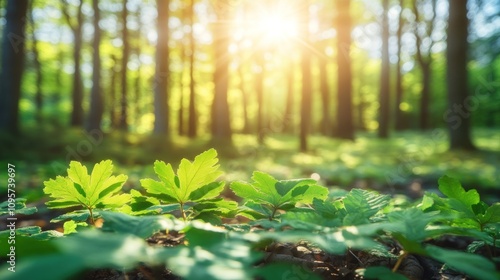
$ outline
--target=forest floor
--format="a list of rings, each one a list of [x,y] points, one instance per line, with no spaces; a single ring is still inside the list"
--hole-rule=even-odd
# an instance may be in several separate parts
[[[249,180],[253,171],[257,170],[267,172],[279,179],[287,179],[309,177],[319,179],[322,184],[331,188],[348,189],[354,188],[371,189],[396,196],[403,195],[408,199],[418,199],[424,191],[437,191],[437,179],[446,174],[459,179],[466,188],[476,188],[486,202],[499,202],[500,176],[500,131],[476,130],[473,136],[479,151],[469,152],[461,151],[453,152],[447,151],[447,138],[441,136],[445,131],[424,133],[408,132],[394,134],[391,139],[381,140],[371,133],[360,133],[354,142],[337,140],[321,136],[310,136],[310,151],[306,153],[297,152],[296,138],[284,135],[272,135],[266,138],[264,145],[258,145],[254,136],[246,135],[235,135],[233,139],[235,146],[218,148],[221,167],[225,173],[221,179],[226,181]],[[10,144],[13,148],[3,152],[1,164],[11,163],[17,166],[18,197],[27,197],[29,205],[38,206],[39,212],[26,218],[22,225],[39,225],[43,230],[52,229],[62,230],[62,224],[49,224],[50,219],[64,212],[48,211],[44,205],[43,182],[58,175],[65,175],[69,160],[80,160],[90,164],[105,159],[112,159],[117,167],[115,174],[125,173],[129,176],[125,189],[141,189],[139,178],[155,178],[152,165],[157,159],[176,164],[182,158],[191,158],[214,145],[206,138],[191,140],[180,137],[167,141],[139,135],[115,133],[104,135],[97,141],[76,130],[58,137],[49,133],[41,136],[34,132],[21,140]],[[370,264],[392,267],[395,260],[350,250],[345,256],[332,256],[307,243],[290,244],[276,244],[264,250],[267,255],[266,261],[289,261],[314,271],[325,279],[362,279],[355,271]],[[462,275],[440,269],[440,265],[428,259],[410,255],[401,266],[403,274],[412,279],[467,279]],[[109,269],[86,272],[80,279],[178,279],[167,270],[148,267],[143,267],[127,273]],[[182,234],[157,234],[147,240],[151,245],[174,246],[183,242]],[[433,241],[446,248],[464,249],[471,240],[448,236]],[[397,244],[386,244],[396,256],[402,250]],[[229,190],[224,195],[236,199]],[[0,181],[6,181],[5,174],[0,174]],[[3,193],[2,202],[7,197]]]

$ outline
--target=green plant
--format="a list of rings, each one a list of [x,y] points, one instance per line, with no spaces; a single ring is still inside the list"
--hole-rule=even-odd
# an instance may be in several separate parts
[[[86,208],[87,212],[76,211],[65,215],[64,219],[75,219],[80,221],[90,219],[91,224],[94,224],[95,217],[93,211],[96,209],[113,209],[122,207],[130,201],[130,194],[118,194],[128,177],[125,175],[112,176],[113,166],[111,160],[105,160],[95,165],[90,176],[85,166],[78,162],[72,161],[67,171],[68,175],[67,177],[58,176],[54,179],[44,182],[45,187],[44,192],[54,199],[45,204],[50,208],[66,208],[78,206]]]
[[[260,172],[254,172],[252,178],[254,182],[251,184],[244,182],[233,182],[230,187],[236,195],[245,199],[246,201],[240,215],[253,219],[257,219],[266,218],[270,220],[274,220],[279,210],[288,211],[297,209],[297,204],[304,204],[311,203],[315,198],[323,200],[328,196],[328,189],[318,185],[316,181],[312,179],[282,180],[277,180],[268,174]]]

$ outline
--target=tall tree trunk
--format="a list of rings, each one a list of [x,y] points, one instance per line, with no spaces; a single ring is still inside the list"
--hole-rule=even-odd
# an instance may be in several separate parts
[[[66,0],[61,0],[62,6],[62,11],[69,26],[72,30],[74,38],[73,60],[74,62],[73,87],[71,120],[70,121],[71,126],[82,126],[84,121],[83,102],[83,85],[81,69],[81,54],[83,43],[82,33],[83,23],[83,13],[82,9],[83,5],[83,0],[80,0],[76,13],[76,22],[72,22],[72,17],[69,13],[68,8],[68,4]]]
[[[449,128],[450,138],[450,149],[455,150],[460,149],[471,150],[475,149],[470,136],[470,112],[464,111],[462,106],[469,96],[468,87],[467,55],[468,47],[468,29],[467,6],[467,0],[454,0],[449,2],[449,17],[447,43],[447,76],[449,109],[444,116]]]
[[[128,109],[127,111],[128,103],[127,99],[128,85],[127,83],[128,79],[128,65],[130,50],[130,45],[128,37],[127,19],[128,15],[128,11],[127,6],[128,0],[123,0],[122,15],[122,21],[123,27],[122,31],[123,51],[122,59],[121,80],[121,108],[120,117],[119,128],[126,131],[128,130]]]
[[[400,9],[398,17],[397,44],[397,52],[396,75],[396,84],[395,117],[395,128],[398,132],[404,129],[404,115],[402,110],[401,105],[403,98],[404,91],[403,90],[403,85],[402,62],[401,58],[402,52],[402,37],[404,24],[403,17],[404,0],[399,0]]]
[[[178,123],[178,134],[183,137],[186,133],[185,128],[185,111],[184,90],[185,86],[184,79],[184,70],[186,63],[186,59],[187,55],[186,48],[184,44],[184,42],[182,42],[180,47],[181,63],[181,70],[179,74],[180,75],[179,80],[179,88],[180,96],[179,100]]]
[[[283,128],[283,132],[290,134],[294,133],[294,126],[295,128],[294,119],[294,94],[295,74],[294,76],[295,70],[295,66],[292,59],[288,68],[286,72],[287,88],[287,92],[285,108]]]
[[[229,25],[227,22],[229,15],[228,9],[220,9],[216,11],[218,20],[215,24],[215,29],[213,33],[215,53],[215,67],[214,76],[215,90],[211,114],[212,120],[211,129],[213,140],[219,142],[228,143],[232,143],[232,134],[230,122],[230,117],[228,100],[229,72],[229,61],[230,59],[228,55],[229,39]]]
[[[111,67],[110,70],[111,81],[110,82],[110,86],[109,93],[110,91],[109,100],[109,105],[108,105],[110,124],[111,128],[118,128],[118,118],[116,110],[117,98],[116,88],[117,80],[117,66],[116,66],[118,62],[116,56],[111,54],[111,58],[113,62]]]
[[[309,0],[303,0],[304,5],[303,20],[301,27],[302,40],[306,43],[301,47],[301,62],[302,82],[301,105],[301,109],[300,140],[300,151],[307,151],[308,147],[307,137],[310,131],[312,107],[312,85],[311,62],[311,54],[308,46],[310,41],[309,38]]]
[[[256,91],[258,108],[257,115],[257,123],[258,143],[263,145],[265,138],[266,134],[265,123],[264,108],[265,104],[264,99],[264,85],[265,69],[265,65],[264,54],[260,52],[255,53],[257,63],[259,67],[259,72],[256,73]]]
[[[40,61],[39,48],[38,43],[38,39],[36,33],[36,28],[33,14],[34,14],[33,8],[34,0],[31,0],[29,6],[29,18],[31,27],[32,43],[32,50],[34,57],[34,65],[36,74],[35,83],[36,91],[35,95],[36,115],[36,119],[39,124],[42,120],[43,98],[42,87],[43,80],[42,65]]]
[[[190,27],[191,25],[189,36],[189,47],[190,51],[189,62],[189,72],[190,82],[189,86],[190,92],[189,112],[188,129],[188,138],[195,138],[197,135],[197,131],[198,119],[196,109],[196,102],[195,81],[194,74],[195,54],[195,50],[194,25],[194,7],[195,1],[191,0],[189,13]]]
[[[1,53],[1,62],[2,64],[0,76],[0,131],[4,131],[9,133],[16,134],[19,132],[19,103],[21,92],[21,82],[24,69],[25,44],[25,19],[28,7],[28,0],[8,0],[6,12],[6,23],[3,35]]]
[[[137,43],[135,47],[135,53],[138,59],[138,67],[136,72],[136,76],[134,82],[134,121],[136,129],[140,127],[141,117],[141,110],[142,106],[141,101],[141,96],[142,74],[142,63],[140,59],[141,53],[142,55],[141,47],[143,43],[142,36],[143,32],[144,32],[141,18],[142,16],[142,11],[140,7],[137,11],[136,16],[138,24],[137,33],[136,32]]]
[[[156,50],[156,67],[154,93],[155,94],[154,109],[155,114],[154,133],[156,134],[162,134],[167,135],[169,131],[169,116],[168,95],[169,91],[168,87],[170,74],[169,71],[169,30],[168,26],[169,14],[169,0],[157,0],[157,8],[158,12],[157,23],[158,24],[157,31],[158,36]]]
[[[381,77],[379,105],[379,125],[378,136],[381,138],[389,138],[389,126],[390,114],[389,110],[390,102],[390,78],[389,43],[389,25],[388,20],[389,0],[382,0],[383,7],[382,26],[382,56]]]
[[[104,110],[104,103],[102,94],[101,89],[101,68],[100,53],[101,31],[99,26],[100,18],[99,0],[93,0],[92,5],[94,13],[93,24],[94,30],[93,47],[93,63],[92,86],[90,100],[90,112],[88,118],[87,129],[88,131],[97,130],[101,130],[101,126],[102,118]]]
[[[244,123],[242,133],[247,134],[249,134],[251,130],[248,115],[248,104],[249,106],[248,98],[248,94],[246,89],[245,76],[244,66],[242,62],[241,60],[238,69],[238,73],[240,80],[240,88],[242,96],[243,119]]]
[[[353,140],[354,136],[353,111],[352,98],[352,86],[351,63],[350,53],[351,39],[351,28],[350,5],[350,0],[337,0],[337,26],[338,38],[337,42],[338,78],[337,109],[337,127],[336,136],[339,138]]]
[[[431,100],[430,92],[431,80],[431,63],[421,63],[421,68],[423,77],[422,80],[422,88],[420,104],[420,129],[425,131],[429,129],[429,122],[430,112],[429,107]]]
[[[331,99],[330,94],[330,89],[328,83],[327,58],[323,57],[319,57],[319,66],[320,84],[320,88],[322,104],[321,103],[322,109],[321,133],[326,136],[330,136],[332,131],[332,124],[330,114],[330,103]]]

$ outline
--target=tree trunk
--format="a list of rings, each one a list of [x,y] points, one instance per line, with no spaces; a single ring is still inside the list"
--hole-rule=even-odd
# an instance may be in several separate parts
[[[178,123],[178,133],[180,136],[184,136],[186,134],[185,129],[184,114],[185,116],[184,93],[185,84],[184,81],[184,70],[186,63],[186,56],[187,56],[185,47],[184,42],[182,42],[180,47],[181,63],[181,68],[179,80],[180,80],[179,85],[180,98],[179,99]]]
[[[128,37],[128,33],[127,22],[128,13],[127,4],[128,0],[123,0],[122,15],[122,21],[123,27],[122,31],[123,51],[122,59],[121,80],[121,107],[119,127],[121,130],[128,131],[128,109],[127,111],[128,103],[127,99],[128,85],[127,83],[128,79],[128,65],[130,50],[130,45]]]
[[[29,14],[29,18],[31,27],[32,39],[33,40],[32,45],[32,50],[34,58],[34,66],[36,74],[35,83],[36,91],[35,95],[36,115],[36,121],[40,124],[42,120],[43,99],[42,86],[43,81],[42,66],[40,60],[39,50],[38,43],[38,39],[36,33],[36,28],[33,13],[33,5],[35,1],[31,0],[29,6],[30,4],[29,10],[30,10]]]
[[[338,12],[337,17],[337,26],[338,38],[337,42],[338,78],[337,109],[337,126],[336,137],[343,139],[354,140],[353,108],[352,103],[352,86],[351,63],[350,55],[351,35],[350,0],[337,0],[337,7]]]
[[[322,109],[321,133],[326,136],[330,136],[332,131],[332,126],[330,114],[330,100],[331,102],[330,93],[330,89],[328,83],[328,77],[327,68],[328,64],[327,62],[327,58],[323,57],[319,57],[319,64],[320,84],[320,88],[322,104],[321,103]]]
[[[283,133],[293,134],[295,126],[294,121],[294,88],[295,80],[294,82],[295,74],[294,76],[295,68],[295,64],[291,61],[286,73],[287,87],[287,93],[285,111],[284,116]]]
[[[158,12],[157,23],[158,24],[157,31],[158,36],[156,50],[156,67],[154,93],[155,94],[154,103],[154,111],[155,115],[154,132],[156,134],[162,134],[167,135],[169,130],[169,114],[168,97],[169,89],[168,91],[169,75],[169,30],[168,26],[169,14],[169,0],[157,0],[157,8]]]
[[[118,126],[118,118],[116,110],[117,98],[116,99],[117,70],[116,72],[117,65],[117,59],[115,55],[111,55],[111,58],[113,62],[110,70],[111,74],[110,88],[109,90],[110,94],[109,99],[109,112],[110,124],[111,128],[117,128]]]
[[[144,33],[141,17],[142,13],[141,8],[139,8],[136,15],[136,19],[138,23],[137,34],[136,32],[137,44],[135,47],[135,52],[138,58],[138,67],[136,75],[134,82],[134,112],[134,120],[136,129],[140,127],[141,120],[142,114],[141,110],[142,106],[141,102],[141,98],[142,70],[142,64],[140,59],[141,53],[142,55],[141,47],[143,43],[142,37],[143,31]]]
[[[229,63],[228,50],[230,37],[229,36],[229,26],[226,21],[229,13],[228,9],[222,9],[217,11],[218,12],[217,16],[218,20],[215,24],[215,29],[213,33],[215,53],[215,65],[214,78],[215,90],[211,113],[212,121],[211,127],[212,137],[215,142],[231,143],[232,133],[230,123],[229,107],[227,97],[228,99],[229,73]]]
[[[379,105],[379,125],[378,136],[381,138],[389,138],[389,124],[390,114],[389,110],[390,100],[390,78],[389,43],[389,27],[388,18],[389,0],[383,0],[382,35],[382,56],[381,77]]]
[[[240,89],[242,96],[243,118],[244,123],[242,133],[247,134],[249,134],[251,130],[248,115],[248,94],[246,90],[245,76],[244,67],[242,61],[240,61],[240,64],[238,68],[238,73],[240,80]]]
[[[475,149],[470,136],[470,120],[469,118],[471,113],[463,110],[463,105],[469,97],[468,88],[467,54],[468,48],[468,41],[467,43],[468,34],[467,0],[454,0],[449,2],[449,17],[447,43],[447,77],[449,110],[445,113],[444,118],[448,125],[450,136],[450,150],[456,150],[458,149],[471,150]]]
[[[403,80],[401,61],[402,47],[402,36],[404,24],[403,19],[403,10],[404,0],[400,0],[399,4],[401,8],[400,9],[398,17],[397,44],[397,52],[396,75],[396,89],[395,112],[395,128],[398,132],[404,129],[404,115],[401,109],[401,105],[403,98],[404,93],[402,84]]]
[[[83,22],[83,13],[82,9],[83,5],[83,0],[80,0],[77,10],[76,18],[77,18],[75,23],[72,22],[71,16],[68,11],[68,4],[65,0],[61,0],[62,6],[62,11],[66,19],[67,23],[72,30],[74,38],[74,45],[73,56],[74,66],[73,83],[72,104],[72,108],[70,124],[75,127],[83,125],[84,116],[83,107],[83,86],[81,68],[81,54],[83,42],[82,34]]]
[[[422,81],[422,86],[420,110],[420,129],[424,131],[429,129],[429,107],[431,100],[430,96],[431,78],[431,67],[430,63],[422,63],[421,66],[423,78]]]
[[[263,144],[265,139],[266,133],[265,126],[264,108],[265,104],[264,99],[264,93],[265,61],[262,52],[258,52],[254,55],[257,56],[256,60],[259,67],[259,71],[256,75],[256,91],[258,108],[257,117],[257,123],[258,143]]]
[[[196,84],[194,76],[195,53],[195,49],[194,26],[194,7],[195,1],[191,0],[189,14],[190,25],[191,27],[189,35],[189,47],[190,51],[189,62],[189,72],[190,82],[189,86],[190,92],[189,112],[188,129],[188,138],[195,138],[197,135],[197,129],[198,121],[196,109],[196,97],[195,86]]]
[[[101,31],[99,25],[100,17],[99,0],[93,0],[92,5],[94,13],[93,24],[94,28],[93,49],[93,63],[92,86],[90,100],[90,111],[88,119],[87,128],[88,131],[97,130],[101,130],[102,117],[104,109],[103,98],[101,90],[101,68],[100,53]]]
[[[1,52],[1,62],[2,64],[0,76],[0,131],[4,131],[8,133],[17,134],[19,131],[19,103],[21,92],[21,82],[24,69],[25,43],[25,19],[28,7],[28,0],[8,0],[6,12],[6,24],[4,29]]]
[[[303,15],[304,19],[301,25],[302,40],[306,43],[301,48],[301,67],[302,77],[301,110],[300,139],[300,151],[304,152],[308,150],[308,145],[307,138],[310,131],[312,107],[312,86],[311,63],[311,56],[309,48],[309,11],[309,0],[304,0],[306,9]]]

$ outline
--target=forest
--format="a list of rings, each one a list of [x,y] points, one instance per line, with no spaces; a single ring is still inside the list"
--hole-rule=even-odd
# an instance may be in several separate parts
[[[82,279],[451,279],[500,279],[500,23],[500,0],[39,0],[0,0],[0,189],[0,223],[1,279]],[[84,257],[75,255],[74,249],[88,252]],[[123,251],[127,258],[116,258]]]

